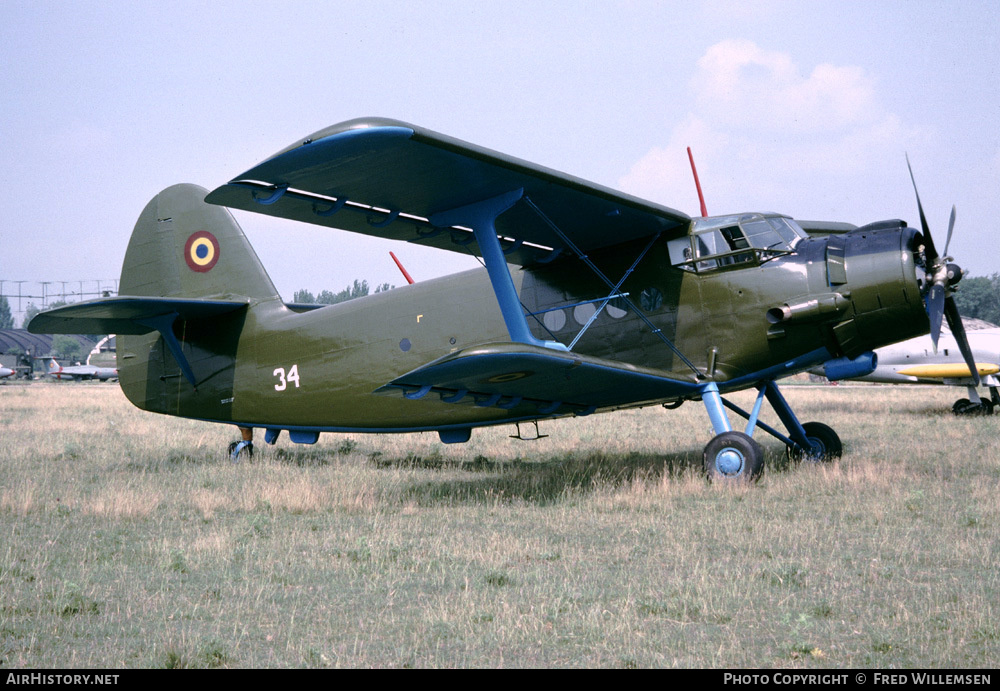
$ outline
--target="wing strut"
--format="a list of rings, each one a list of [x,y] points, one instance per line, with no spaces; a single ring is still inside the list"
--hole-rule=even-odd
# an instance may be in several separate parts
[[[508,331],[512,341],[516,342],[559,350],[567,350],[563,344],[553,341],[541,341],[530,333],[529,327],[506,262],[505,255],[495,229],[495,219],[523,197],[523,187],[494,197],[461,207],[433,214],[429,219],[432,225],[439,227],[460,226],[471,227],[483,258]]]
[[[637,260],[618,284],[613,283],[572,241],[529,197],[524,196],[524,201],[591,270],[612,290],[612,297],[618,294],[621,284],[637,264]],[[657,327],[638,308],[627,296],[620,296],[624,301],[641,320],[650,328],[651,332],[667,345],[681,361],[693,371],[698,379],[704,378],[703,373],[663,334],[661,329]],[[638,259],[641,259],[659,236],[657,234]]]

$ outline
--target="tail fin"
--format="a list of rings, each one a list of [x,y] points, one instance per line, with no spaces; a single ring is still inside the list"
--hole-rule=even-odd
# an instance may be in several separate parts
[[[49,373],[54,374],[59,372],[63,369],[54,358],[49,361],[48,368]]]
[[[31,333],[113,333],[118,335],[119,380],[127,397],[140,408],[207,419],[227,420],[230,415],[237,351],[247,313],[257,303],[275,301],[281,304],[279,295],[236,221],[226,209],[204,203],[205,188],[183,183],[163,190],[147,204],[137,221],[125,255],[118,296],[72,304],[37,314],[27,326]]]
[[[137,221],[125,255],[119,289],[119,295],[185,298],[248,299],[258,301],[278,298],[278,293],[238,224],[228,210],[203,202],[208,190],[192,184],[178,184],[163,190],[148,203]]]

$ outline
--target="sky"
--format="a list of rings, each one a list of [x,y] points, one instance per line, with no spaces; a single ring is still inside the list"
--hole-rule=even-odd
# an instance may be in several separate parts
[[[949,253],[975,277],[1000,272],[1000,4],[994,0],[881,2],[764,0],[754,2],[418,1],[234,2],[0,2],[0,181],[5,192],[0,233],[0,288],[3,294],[31,294],[77,292],[115,285],[134,222],[149,199],[168,185],[190,181],[212,190],[286,146],[326,126],[365,115],[400,119],[697,215],[699,207],[685,149],[692,146],[710,214],[773,210],[802,219],[864,223],[898,217],[920,226],[904,155],[909,155],[929,224],[941,249],[953,203],[958,219]],[[284,299],[299,289],[339,291],[355,279],[404,284],[388,253],[392,249],[417,281],[477,266],[459,255],[238,212],[236,216]]]

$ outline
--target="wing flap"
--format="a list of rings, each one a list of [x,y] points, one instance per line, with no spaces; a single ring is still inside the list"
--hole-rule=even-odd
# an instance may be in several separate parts
[[[697,392],[696,383],[666,376],[660,372],[612,361],[515,343],[504,343],[478,347],[451,354],[401,376],[379,389],[375,393],[400,393],[409,399],[471,404],[512,409],[521,406],[533,406],[543,415],[584,414],[600,409],[656,402],[683,397]]]
[[[436,228],[428,221],[433,215],[521,189],[583,252],[663,232],[683,232],[691,218],[685,214],[572,176],[402,122],[372,118],[346,122],[323,130],[275,155],[207,195],[207,202],[294,220],[457,251],[479,253],[467,228]],[[509,243],[508,263],[525,265],[554,256],[551,251],[567,249],[549,225],[522,203],[496,219],[496,232]]]

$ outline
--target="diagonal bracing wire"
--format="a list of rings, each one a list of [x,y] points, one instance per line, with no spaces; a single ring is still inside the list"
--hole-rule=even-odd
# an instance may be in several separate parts
[[[617,285],[610,280],[566,235],[526,194],[522,199],[577,256],[612,290],[612,294],[616,294],[622,282]],[[649,318],[645,316],[629,298],[623,296],[622,298],[633,311],[649,328],[651,332],[667,345],[676,356],[700,378],[702,374],[698,369],[662,332]]]

